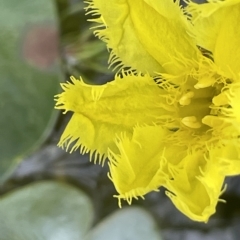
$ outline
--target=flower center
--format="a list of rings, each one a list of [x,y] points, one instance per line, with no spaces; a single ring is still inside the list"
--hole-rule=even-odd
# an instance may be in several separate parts
[[[196,84],[186,84],[186,86],[184,86],[184,90],[182,95],[180,96],[179,103],[179,113],[183,126],[189,128],[199,130],[205,130],[209,129],[209,126],[205,125],[202,121],[204,117],[209,115],[216,116],[217,116],[217,112],[212,109],[211,110],[212,103],[212,99],[220,93],[223,86],[222,84],[216,84],[212,86],[203,88],[197,89],[193,86]]]

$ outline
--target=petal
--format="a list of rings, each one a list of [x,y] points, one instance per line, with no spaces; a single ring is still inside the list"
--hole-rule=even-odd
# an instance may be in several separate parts
[[[189,154],[182,161],[181,167],[175,169],[172,179],[167,182],[165,186],[169,191],[166,192],[167,195],[178,209],[183,213],[193,220],[198,221],[202,221],[207,222],[209,218],[215,211],[219,196],[220,196],[223,183],[225,177],[220,170],[220,168],[216,162],[214,158],[209,159],[205,158],[202,151],[200,151]]]
[[[200,4],[190,3],[188,10],[191,15],[193,15],[193,20],[197,42],[198,45],[212,52],[214,60],[216,64],[223,72],[226,77],[236,79],[239,81],[240,65],[239,66],[240,58],[240,48],[239,44],[240,38],[240,31],[238,31],[240,18],[240,0],[230,0],[226,1],[211,1],[205,4]]]
[[[100,159],[106,157],[108,147],[114,148],[115,145],[114,140],[117,133],[126,132],[127,136],[131,136],[133,128],[136,124],[165,124],[172,121],[175,109],[171,106],[167,104],[168,97],[165,91],[160,88],[149,75],[142,76],[128,75],[123,74],[123,78],[116,76],[114,81],[101,86],[94,86],[85,84],[82,80],[77,80],[72,77],[72,83],[69,82],[62,85],[64,92],[56,96],[56,108],[74,112],[73,116],[69,122],[59,142],[59,146],[68,148],[70,144],[73,150],[79,147],[82,152],[86,152],[90,151],[91,155],[95,152],[100,155]]]
[[[140,72],[147,72],[154,75],[154,72],[162,72],[163,70],[162,66],[151,56],[140,42],[134,30],[134,26],[129,13],[129,8],[128,4],[126,0],[117,0],[119,1],[111,0],[107,1],[103,0],[90,0],[86,1],[89,5],[87,8],[88,13],[91,13],[94,18],[92,21],[96,22],[99,24],[96,31],[94,33],[101,39],[106,42],[107,48],[111,50],[109,61],[111,67],[112,65],[116,68],[120,68],[127,67],[133,69],[135,69]],[[95,19],[95,15],[102,15],[98,16]]]
[[[180,74],[185,71],[189,71],[189,67],[193,68],[194,60],[198,60],[198,51],[194,39],[190,35],[191,29],[190,25],[179,6],[177,0],[175,4],[173,1],[165,0],[158,1],[150,0],[139,1],[135,0],[129,0],[130,14],[132,21],[134,25],[134,29],[140,41],[144,47],[149,53],[152,56],[162,65],[167,72],[176,75]]]
[[[134,128],[133,135],[131,139],[123,135],[119,137],[116,143],[120,153],[119,155],[110,150],[109,153],[110,178],[113,182],[118,193],[119,204],[121,207],[121,199],[127,200],[130,205],[133,198],[143,197],[147,193],[158,189],[165,181],[166,175],[164,168],[166,164],[166,160],[163,155],[164,153],[164,138],[172,132],[160,126],[149,126],[139,127],[140,126]]]
[[[193,21],[195,31],[194,32],[197,40],[197,44],[202,47],[212,52],[214,51],[216,42],[218,37],[218,34],[223,22],[225,21],[225,17],[229,10],[229,8],[225,8],[240,2],[239,0],[232,0],[218,1],[208,0],[208,2],[203,4],[195,3],[192,1],[188,1],[188,5],[186,8],[187,13],[192,16],[192,23]]]
[[[215,62],[222,70],[226,76],[235,80],[237,79],[239,82],[240,64],[240,48],[239,44],[240,40],[240,31],[238,31],[240,19],[240,4],[237,4],[228,8],[229,10],[227,15],[226,15],[224,20],[219,31],[214,51],[214,56]]]
[[[91,0],[88,10],[93,9],[93,13],[100,13],[102,16],[94,21],[102,23],[101,27],[105,26],[106,28],[101,29],[96,32],[98,36],[107,42],[107,46],[112,49],[111,58],[111,62],[114,63],[121,60],[124,66],[129,66],[142,72],[148,72],[151,74],[154,72],[170,72],[177,75],[190,66],[186,66],[189,60],[197,59],[198,51],[193,40],[189,35],[191,31],[190,23],[188,22],[178,4],[168,0],[155,1],[151,0],[125,0],[117,1]]]
[[[219,160],[221,164],[222,173],[226,176],[232,176],[239,175],[240,173],[240,140],[234,140],[236,141],[230,140],[232,141],[224,141],[227,143],[216,152],[218,153],[213,153]]]

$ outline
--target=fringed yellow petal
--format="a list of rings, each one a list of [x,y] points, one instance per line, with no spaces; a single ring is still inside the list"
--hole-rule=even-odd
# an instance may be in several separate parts
[[[203,152],[199,151],[190,154],[182,160],[180,167],[176,167],[172,179],[167,182],[165,186],[169,191],[166,192],[167,196],[171,199],[174,204],[180,211],[193,220],[198,221],[202,221],[207,222],[209,218],[215,211],[216,206],[218,201],[225,176],[220,171],[219,165],[214,159],[204,159]]]
[[[78,146],[85,152],[90,152],[91,156],[95,152],[100,155],[100,159],[107,157],[107,150],[109,147],[114,149],[115,144],[114,140],[117,134],[124,132],[131,137],[133,127],[137,124],[166,124],[171,121],[174,111],[173,107],[167,104],[168,96],[165,91],[160,88],[149,75],[141,76],[123,74],[123,78],[116,76],[114,81],[101,86],[94,86],[85,84],[81,79],[77,80],[72,77],[72,82],[61,84],[64,92],[56,96],[56,108],[74,112],[73,116],[61,137],[59,144],[62,147],[70,147],[75,150]],[[74,142],[74,146],[70,144]]]
[[[212,150],[211,153],[214,157],[218,158],[221,165],[221,171],[223,175],[228,176],[232,176],[239,175],[240,173],[240,140],[238,139],[234,140],[236,141],[230,140],[232,141],[227,140],[223,140],[223,141],[225,144],[219,148],[215,150]]]
[[[149,54],[145,48],[140,42],[134,30],[134,26],[130,16],[130,12],[129,5],[127,0],[107,0],[89,0],[84,2],[88,3],[87,12],[95,18],[90,21],[98,23],[97,29],[94,33],[102,40],[107,43],[107,48],[111,50],[109,61],[110,65],[116,68],[120,68],[126,67],[130,68],[139,72],[147,72],[150,74],[154,74],[154,72],[162,72],[163,70],[162,66]]]
[[[239,72],[240,74],[240,44],[239,46],[240,38],[240,31],[235,30],[239,28],[240,16],[240,0],[239,3],[228,8],[227,14],[226,14],[219,30],[217,39],[214,51],[214,58],[215,62],[222,70],[226,76],[240,83]]]
[[[198,4],[190,2],[189,6],[187,10],[193,17],[192,21],[193,21],[197,43],[199,46],[204,48],[212,52],[214,60],[217,66],[223,71],[225,76],[232,79],[239,81],[239,77],[240,69],[239,65],[240,59],[240,48],[239,44],[240,38],[240,32],[235,29],[239,29],[240,15],[240,0],[226,0],[224,1],[209,1],[209,3],[203,4]]]
[[[111,0],[107,1],[103,0],[90,0],[88,9],[89,13],[98,14],[102,15],[93,21],[100,23],[100,29],[95,32],[100,38],[107,42],[108,48],[112,49],[110,60],[111,64],[121,61],[123,66],[127,66],[142,72],[149,72],[151,75],[154,72],[169,72],[178,74],[187,69],[188,59],[197,60],[198,51],[194,41],[189,35],[191,31],[191,26],[184,15],[178,4],[168,0],[155,1],[151,0],[123,0],[119,1]]]
[[[212,1],[210,0],[206,3],[200,4],[192,2],[194,1],[189,0],[186,10],[188,14],[192,16],[192,21],[194,25],[194,31],[198,45],[212,52],[214,52],[216,42],[218,35],[219,30],[222,24],[225,20],[225,16],[228,10],[224,7],[229,6],[239,2],[239,0]]]
[[[133,198],[141,197],[151,191],[157,191],[160,186],[165,182],[166,175],[163,170],[166,164],[166,160],[163,155],[164,151],[164,140],[167,135],[172,133],[170,131],[160,126],[147,126],[141,127],[139,126],[134,129],[133,135],[131,139],[123,135],[119,137],[116,143],[119,150],[120,154],[113,153],[110,149],[109,153],[110,179],[112,180],[119,195],[115,197],[119,198],[119,204],[121,207],[121,199],[127,200],[130,205]]]
[[[178,1],[175,2],[167,0],[156,1],[150,0],[128,0],[130,11],[130,15],[134,26],[134,30],[140,41],[149,54],[155,58],[164,68],[166,72],[176,75],[180,74],[194,67],[193,65],[194,61],[198,59],[198,50],[195,43],[194,38],[190,36],[191,30],[191,24],[187,20],[178,4]],[[189,60],[191,60],[190,66],[189,64]]]

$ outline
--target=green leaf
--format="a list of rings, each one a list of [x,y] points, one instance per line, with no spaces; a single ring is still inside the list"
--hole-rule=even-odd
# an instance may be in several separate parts
[[[133,240],[160,240],[162,239],[159,234],[159,230],[152,216],[147,212],[141,208],[137,207],[127,207],[117,211],[107,218],[101,222],[94,228],[90,231],[88,235],[83,240],[104,240],[108,239],[113,240],[122,240],[126,239]]]
[[[66,184],[48,181],[42,181],[44,182],[35,183],[6,195],[0,202],[0,240],[81,240],[92,224],[93,218],[93,208],[89,197],[79,190],[71,186]]]
[[[7,0],[0,0],[0,86],[0,154],[0,182],[5,178],[6,170],[15,166],[14,160],[21,160],[24,155],[37,148],[46,138],[49,134],[57,117],[56,113],[53,109],[54,105],[53,96],[58,92],[59,80],[61,74],[58,53],[58,38],[57,19],[55,11],[54,1],[44,0]]]

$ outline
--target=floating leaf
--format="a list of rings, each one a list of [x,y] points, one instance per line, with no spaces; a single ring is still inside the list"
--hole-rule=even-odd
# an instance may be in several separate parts
[[[159,234],[159,230],[153,218],[149,213],[142,209],[137,207],[127,207],[117,211],[107,218],[101,222],[94,228],[89,233],[84,240],[104,240],[108,239],[115,240],[121,240],[125,239],[134,240],[160,240],[162,239]]]
[[[90,199],[81,191],[71,186],[66,184],[48,181],[35,183],[6,195],[0,202],[0,239],[3,240],[71,240],[81,240],[91,226],[93,218],[93,208]]]
[[[49,134],[56,119],[56,113],[53,109],[54,104],[53,97],[58,91],[60,71],[58,52],[58,37],[57,20],[53,1],[43,0],[7,0],[9,1],[0,0],[0,74],[0,109],[1,113],[0,120],[0,182],[5,178],[6,170],[15,166],[14,160],[21,160],[24,155],[39,146],[46,138]]]

